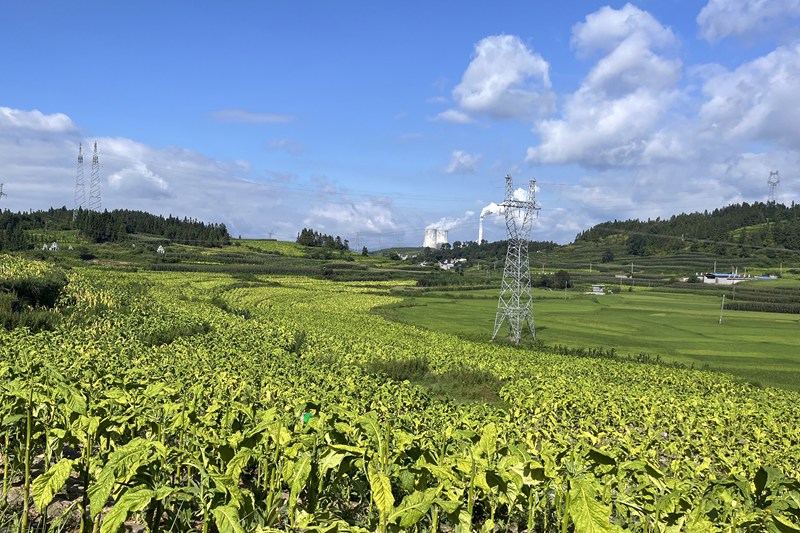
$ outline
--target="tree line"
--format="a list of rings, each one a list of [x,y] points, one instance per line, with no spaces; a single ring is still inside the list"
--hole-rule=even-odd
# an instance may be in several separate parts
[[[94,243],[126,241],[131,234],[146,234],[171,241],[202,246],[213,247],[222,246],[230,242],[230,236],[224,224],[206,223],[191,218],[165,217],[141,211],[127,210],[117,210],[100,212],[80,209],[76,212],[64,207],[46,210],[15,213],[8,210],[0,212],[0,250],[24,250],[39,244],[31,237],[30,233],[71,230],[75,230],[84,238]]]
[[[504,261],[507,253],[508,241],[504,240],[490,242],[484,241],[480,244],[475,241],[455,241],[451,244],[445,243],[438,248],[424,248],[421,257],[414,259],[430,262],[465,258],[469,261]],[[529,241],[528,246],[529,253],[539,251],[548,252],[560,247],[557,243],[549,241]]]
[[[327,235],[308,228],[303,228],[297,237],[296,242],[304,246],[313,247],[319,247],[341,251],[349,251],[349,241],[338,236]]]
[[[703,252],[725,255],[735,254],[746,256],[763,249],[769,256],[777,248],[800,250],[800,205],[793,203],[789,206],[772,202],[765,203],[757,202],[750,204],[745,202],[707,211],[676,215],[666,219],[645,220],[633,219],[621,221],[616,220],[599,224],[577,235],[575,242],[601,242],[613,235],[622,234],[627,236],[628,253],[639,256],[671,254],[682,251]]]

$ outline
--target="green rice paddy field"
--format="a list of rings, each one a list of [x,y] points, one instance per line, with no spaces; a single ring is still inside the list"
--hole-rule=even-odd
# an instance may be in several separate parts
[[[708,295],[658,292],[645,289],[598,296],[580,293],[567,293],[534,289],[534,309],[537,340],[549,346],[561,345],[576,348],[613,348],[621,355],[645,354],[667,363],[676,362],[690,366],[728,372],[760,385],[800,391],[800,315],[794,314],[724,311],[720,322],[720,297]],[[499,292],[495,290],[422,293],[406,299],[400,304],[383,308],[378,311],[388,318],[434,330],[450,332],[473,340],[490,340],[492,333]],[[498,337],[507,331],[505,324]]]

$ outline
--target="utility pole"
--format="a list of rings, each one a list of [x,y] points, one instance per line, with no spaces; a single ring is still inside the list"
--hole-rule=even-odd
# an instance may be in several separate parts
[[[725,293],[724,295],[723,293],[721,306],[719,320],[719,325],[721,325],[723,320],[723,313],[725,302]]]
[[[515,198],[511,175],[507,175],[505,179],[506,185],[506,195],[502,207],[504,208],[507,232],[508,246],[492,340],[494,340],[503,323],[507,320],[509,327],[509,337],[512,342],[519,343],[521,339],[523,326],[527,326],[534,340],[535,334],[528,250],[530,232],[534,213],[540,209],[535,202],[535,179],[530,180],[526,197],[523,201]]]

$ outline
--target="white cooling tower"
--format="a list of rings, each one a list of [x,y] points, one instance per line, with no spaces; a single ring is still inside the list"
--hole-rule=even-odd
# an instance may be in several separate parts
[[[423,247],[432,248],[437,248],[437,229],[425,229],[424,239],[423,243]]]
[[[448,230],[444,229],[429,228],[425,230],[423,246],[426,247],[436,249],[440,248],[442,244],[449,242],[448,237]]]
[[[438,229],[437,232],[436,241],[437,247],[441,247],[442,244],[449,243],[448,232],[448,230],[444,229]]]

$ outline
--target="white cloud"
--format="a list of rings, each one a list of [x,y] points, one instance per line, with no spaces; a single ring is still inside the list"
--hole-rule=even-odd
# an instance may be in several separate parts
[[[130,166],[126,167],[108,176],[108,184],[111,189],[125,194],[130,197],[155,198],[163,198],[172,196],[168,190],[170,185],[160,176],[149,169],[146,164],[140,162]]]
[[[476,44],[474,57],[464,73],[461,82],[453,89],[453,97],[461,108],[469,112],[482,113],[498,119],[526,119],[550,114],[554,106],[554,102],[549,75],[549,64],[539,55],[531,51],[518,37],[509,35],[488,36]]]
[[[467,210],[462,217],[443,217],[437,221],[427,225],[425,229],[436,229],[449,231],[463,226],[468,222],[474,222],[475,215],[475,211]]]
[[[795,148],[800,146],[800,109],[797,105],[797,96],[800,92],[800,42],[788,47],[780,47],[767,55],[745,64],[732,71],[723,71],[707,79],[703,86],[703,94],[708,98],[700,110],[699,119],[707,138],[759,140],[777,140]]]
[[[22,111],[0,106],[0,130],[4,130],[16,128],[40,132],[70,132],[76,130],[75,126],[69,117],[60,113],[46,115],[37,110],[29,111]]]
[[[443,121],[461,124],[471,123],[474,120],[467,114],[462,111],[453,109],[449,109],[442,112],[435,116],[432,120],[437,121]]]
[[[456,150],[451,153],[451,159],[444,171],[448,174],[460,174],[475,173],[477,169],[476,166],[480,158],[480,155],[472,155],[460,150]]]
[[[589,167],[629,166],[649,163],[653,157],[679,157],[684,154],[667,153],[667,149],[676,148],[674,140],[662,133],[664,118],[680,96],[676,88],[681,72],[681,62],[656,53],[662,48],[672,46],[676,40],[670,29],[664,27],[648,13],[628,4],[619,11],[606,7],[586,17],[585,22],[574,25],[572,43],[578,52],[586,54],[597,51],[604,53],[591,70],[577,91],[566,98],[561,117],[537,122],[535,129],[541,140],[539,145],[528,149],[526,160],[531,163],[579,163]]]
[[[630,4],[626,5],[618,10],[606,6],[587,16],[584,22],[576,24],[573,28],[572,44],[579,54],[586,55],[594,52],[609,53],[616,49],[619,45],[629,40],[636,41],[647,47],[665,47],[673,44],[678,40],[670,29],[663,26],[650,14]]]
[[[763,37],[775,37],[784,42],[798,37],[798,19],[800,19],[800,0],[710,0],[697,17],[697,22],[700,28],[700,35],[709,42],[716,42],[728,37],[732,37],[746,40]]]
[[[239,109],[223,109],[212,113],[213,119],[223,122],[269,123],[282,123],[295,121],[297,117],[293,115],[256,112]]]
[[[371,232],[382,232],[394,230],[399,226],[394,217],[392,206],[388,199],[376,197],[361,199],[357,201],[347,196],[342,196],[339,203],[328,203],[311,209],[305,221],[307,225],[322,228],[332,228],[328,231],[340,231],[346,227],[349,234],[355,229]]]

